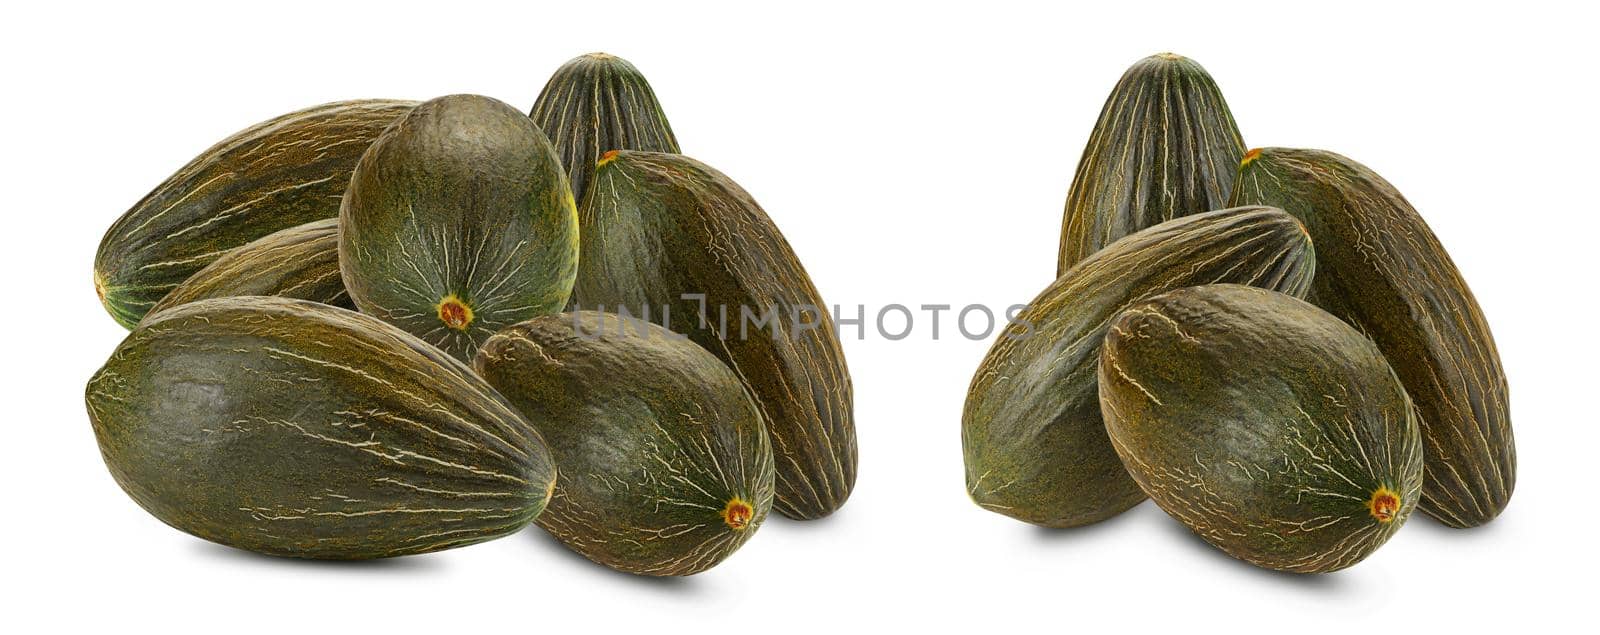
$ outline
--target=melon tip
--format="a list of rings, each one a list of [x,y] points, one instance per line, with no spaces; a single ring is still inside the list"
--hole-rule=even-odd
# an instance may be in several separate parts
[[[1388,523],[1393,521],[1398,514],[1400,507],[1400,499],[1398,494],[1386,487],[1380,486],[1373,494],[1367,505],[1370,513],[1379,523]]]
[[[736,531],[740,531],[748,527],[754,515],[754,510],[749,503],[738,497],[730,499],[721,514],[723,520],[727,526]]]
[[[1258,158],[1261,153],[1261,148],[1254,148],[1247,151],[1243,156],[1241,163],[1241,167],[1248,165]]]
[[[602,154],[596,164],[596,168],[606,165],[616,159],[619,153],[619,150],[608,150]]]
[[[593,51],[582,56],[582,57],[593,60],[608,60],[613,59],[617,56],[603,51]]]
[[[1155,54],[1154,57],[1164,60],[1175,61],[1186,59],[1181,55],[1177,54],[1170,51],[1166,51]]]
[[[442,298],[440,302],[435,306],[439,319],[449,328],[460,331],[464,330],[470,325],[474,318],[472,309],[454,294],[449,294]]]

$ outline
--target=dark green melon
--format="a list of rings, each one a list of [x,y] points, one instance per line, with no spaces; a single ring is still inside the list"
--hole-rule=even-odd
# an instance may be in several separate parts
[[[359,313],[304,300],[248,296],[201,300],[153,314],[133,331],[88,383],[85,402],[103,457],[114,478],[137,503],[166,524],[207,540],[271,555],[329,559],[362,559],[422,553],[483,541],[518,531],[545,508],[556,474],[543,440],[521,415],[467,366],[395,327]]]
[[[339,256],[345,286],[358,309],[398,326],[468,362],[481,342],[502,328],[531,317],[561,311],[570,296],[577,265],[578,240],[576,211],[566,177],[548,141],[529,118],[500,101],[476,95],[451,95],[420,104],[375,141],[356,167],[341,210]]]
[[[1421,510],[1453,527],[1474,527],[1494,519],[1508,503],[1516,481],[1516,453],[1510,418],[1507,382],[1489,326],[1475,298],[1447,252],[1419,214],[1392,185],[1366,167],[1332,152],[1279,148],[1252,150],[1242,164],[1233,198],[1241,203],[1277,205],[1301,219],[1317,244],[1318,273],[1309,300],[1360,329],[1383,350],[1420,411],[1427,471]]]
[[[154,189],[118,219],[105,233],[95,257],[94,284],[104,306],[119,323],[130,329],[172,289],[228,251],[282,229],[337,216],[342,195],[359,156],[389,124],[412,108],[417,102],[392,100],[351,100],[320,105],[259,123],[211,147]]]
[[[1116,317],[1107,333],[1098,364],[1100,403],[1111,442],[1136,482],[1163,510],[1230,555],[1263,567],[1301,573],[1327,572],[1349,567],[1373,553],[1402,525],[1423,494],[1423,455],[1414,406],[1379,349],[1358,331],[1309,303],[1282,294],[1246,286],[1222,284],[1179,289],[1134,305]]]
[[[1197,62],[1167,52],[1145,58],[1127,70],[1106,101],[1078,165],[1065,205],[1057,274],[1123,236],[1178,217],[1227,207],[1232,181],[1245,146],[1227,104],[1214,80]]]
[[[530,116],[550,140],[568,175],[574,196],[582,199],[600,156],[611,150],[637,150],[678,153],[680,149],[667,119],[649,83],[633,65],[623,58],[598,52],[575,57],[556,70],[533,105]]]
[[[1127,510],[1145,498],[1114,452],[1102,423],[1095,374],[1098,353],[1108,324],[1118,312],[1148,296],[1177,288],[1212,283],[1242,283],[1299,295],[1311,285],[1314,259],[1312,245],[1298,221],[1278,209],[1245,206],[1183,217],[1126,236],[1071,268],[1036,297],[999,336],[974,375],[965,404],[962,433],[968,493],[980,507],[1048,528],[1092,524]]]
[[[486,341],[475,361],[475,369],[535,423],[563,471],[549,506],[536,522],[571,549],[600,564],[631,573],[662,576],[694,574],[716,565],[745,543],[764,520],[773,502],[773,456],[759,411],[732,370],[700,346],[659,326],[588,311],[535,318],[511,327]]]
[[[582,255],[575,295],[579,307],[623,312],[666,323],[706,348],[736,371],[761,406],[776,455],[776,511],[795,519],[826,517],[846,501],[855,482],[857,455],[850,378],[831,315],[790,245],[759,205],[732,180],[704,164],[679,154],[623,151],[601,160],[581,215]]]
[[[210,298],[240,296],[276,296],[310,300],[343,308],[354,309],[342,282],[337,258],[338,222],[337,217],[317,221],[279,231],[227,252],[172,290],[150,311],[151,315],[170,307]]]

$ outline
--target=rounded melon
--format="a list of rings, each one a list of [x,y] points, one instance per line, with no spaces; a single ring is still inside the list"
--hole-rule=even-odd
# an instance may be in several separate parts
[[[394,324],[467,362],[482,342],[502,328],[534,316],[561,311],[568,301],[576,274],[578,241],[576,208],[562,168],[547,139],[528,117],[503,102],[477,95],[452,95],[423,102],[381,135],[357,164],[340,211],[339,261],[346,288],[359,310]]]

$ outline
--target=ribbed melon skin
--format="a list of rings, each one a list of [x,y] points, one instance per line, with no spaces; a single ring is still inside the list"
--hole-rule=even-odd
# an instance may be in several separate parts
[[[338,215],[342,195],[358,159],[383,130],[417,103],[399,100],[350,100],[319,105],[261,122],[212,146],[163,182],[120,217],[106,232],[96,253],[94,283],[105,309],[121,324],[130,329],[172,289],[228,251],[280,230]]]
[[[248,296],[204,300],[161,311],[135,329],[89,382],[84,399],[106,465],[117,482],[142,507],[167,524],[203,539],[264,554],[317,559],[364,559],[422,553],[479,542],[518,531],[543,510],[557,474],[546,445],[520,414],[467,366],[410,335],[367,315],[304,300]]]
[[[1299,295],[1310,287],[1314,264],[1313,247],[1301,224],[1281,210],[1264,207],[1243,207],[1182,217],[1124,237],[1071,268],[1039,294],[997,338],[973,377],[963,411],[962,436],[968,494],[981,508],[1046,527],[1070,527],[1094,523],[1125,511],[1145,498],[1116,455],[1104,430],[1097,393],[1096,364],[1106,328],[1116,313],[1148,296],[1182,287],[1221,282],[1242,283]]]
[[[1413,404],[1377,346],[1335,316],[1291,296],[1246,286],[1223,284],[1180,289],[1151,298],[1120,313],[1108,330],[1098,363],[1099,397],[1110,440],[1135,480],[1163,510],[1227,553],[1262,567],[1301,573],[1332,572],[1358,563],[1387,541],[1405,521],[1423,494],[1422,444]]]
[[[1178,217],[1227,207],[1233,178],[1246,146],[1217,83],[1196,61],[1166,52],[1145,58],[1128,69],[1107,98],[1077,167],[1065,206],[1058,259],[1058,275],[1100,249],[1129,234]]]
[[[468,363],[480,344],[502,328],[535,316],[562,311],[570,297],[578,260],[577,212],[567,179],[547,139],[529,118],[503,102],[479,95],[449,95],[420,104],[374,141],[355,169],[340,211],[339,263],[346,289],[359,309],[398,326]]]
[[[851,380],[830,311],[790,245],[768,215],[747,192],[721,172],[683,155],[623,150],[600,164],[580,218],[583,246],[575,297],[579,307],[643,315],[647,307],[657,323],[667,309],[672,329],[682,332],[734,369],[761,406],[777,460],[776,510],[790,518],[811,519],[826,516],[843,505],[853,488],[858,464]],[[771,325],[738,327],[742,309],[756,318],[772,314]],[[795,327],[798,321],[816,328]]]
[[[765,520],[773,500],[773,456],[760,412],[733,371],[699,345],[664,328],[603,313],[586,311],[540,317],[512,326],[485,342],[473,367],[527,416],[547,441],[563,472],[548,507],[536,522],[571,549],[596,562],[629,573],[659,576],[691,575],[716,566],[746,542]]]
[[[1239,204],[1277,205],[1303,220],[1317,245],[1318,273],[1309,300],[1365,332],[1383,349],[1421,413],[1427,475],[1421,510],[1449,526],[1464,528],[1487,524],[1505,508],[1514,490],[1517,464],[1507,382],[1487,320],[1462,275],[1427,223],[1394,186],[1366,167],[1346,157],[1322,150],[1267,148],[1251,151],[1240,169],[1233,197]]]
[[[679,145],[655,93],[642,73],[625,59],[605,53],[590,53],[570,60],[555,71],[534,103],[530,116],[549,139],[568,175],[573,194],[580,200],[585,196],[596,164],[605,152],[613,150],[637,150],[680,154]]]
[[[150,315],[174,306],[209,298],[241,296],[274,296],[304,299],[349,309],[355,308],[344,287],[338,264],[338,221],[337,217],[317,221],[279,231],[229,251],[176,287],[151,309]]]

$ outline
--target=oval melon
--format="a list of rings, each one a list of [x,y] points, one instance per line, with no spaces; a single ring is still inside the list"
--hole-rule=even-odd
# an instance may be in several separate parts
[[[337,253],[338,219],[334,217],[279,231],[229,251],[176,287],[151,309],[150,314],[178,305],[209,298],[256,295],[286,297],[310,300],[343,308],[354,309],[340,276]]]
[[[103,305],[118,322],[130,329],[169,291],[228,251],[279,230],[338,215],[341,196],[362,153],[383,130],[417,103],[398,100],[351,100],[325,104],[290,113],[252,126],[214,145],[164,181],[119,218],[106,232],[95,255],[94,284]]]
[[[773,456],[759,411],[734,372],[702,347],[659,326],[586,311],[539,317],[508,328],[487,341],[475,361],[475,369],[538,426],[563,471],[549,506],[536,522],[565,545],[592,560],[618,570],[645,575],[691,575],[716,565],[745,543],[765,519],[773,501]]]
[[[770,217],[739,184],[709,166],[682,155],[622,150],[603,159],[595,174],[594,195],[586,198],[581,216],[583,252],[575,295],[579,306],[664,320],[734,369],[761,407],[776,455],[777,483],[775,509],[790,518],[811,519],[826,516],[844,504],[854,486],[857,462],[852,385],[830,312],[793,250]]]
[[[1318,273],[1309,300],[1365,332],[1384,351],[1419,408],[1428,473],[1421,510],[1448,525],[1465,528],[1488,523],[1506,507],[1515,487],[1517,463],[1506,378],[1488,322],[1457,267],[1422,217],[1391,184],[1363,165],[1333,152],[1267,147],[1249,152],[1240,169],[1234,199],[1242,203],[1276,205],[1303,220],[1318,246]]]
[[[1095,365],[1108,323],[1120,310],[1150,295],[1197,284],[1236,281],[1301,295],[1311,284],[1314,256],[1303,227],[1288,214],[1270,207],[1244,207],[1183,217],[1129,235],[1079,263],[1041,292],[999,336],[972,379],[961,424],[968,493],[979,506],[1026,522],[1051,527],[1080,526],[1112,517],[1145,499],[1123,467],[1106,436],[1096,392]]]
[[[1098,369],[1100,401],[1110,439],[1136,482],[1162,509],[1229,554],[1264,567],[1295,572],[1327,572],[1354,565],[1379,547],[1403,524],[1421,497],[1423,482],[1422,444],[1412,402],[1377,346],[1359,332],[1315,306],[1283,294],[1239,285],[1210,285],[1172,291],[1128,308],[1113,321],[1100,355]]]
[[[421,553],[479,542],[518,531],[545,508],[556,474],[545,443],[521,415],[467,366],[393,326],[355,312],[303,300],[247,296],[203,300],[156,313],[134,330],[88,383],[85,403],[106,464],[119,485],[141,506],[167,524],[207,540],[271,555],[331,559],[363,559]]]

